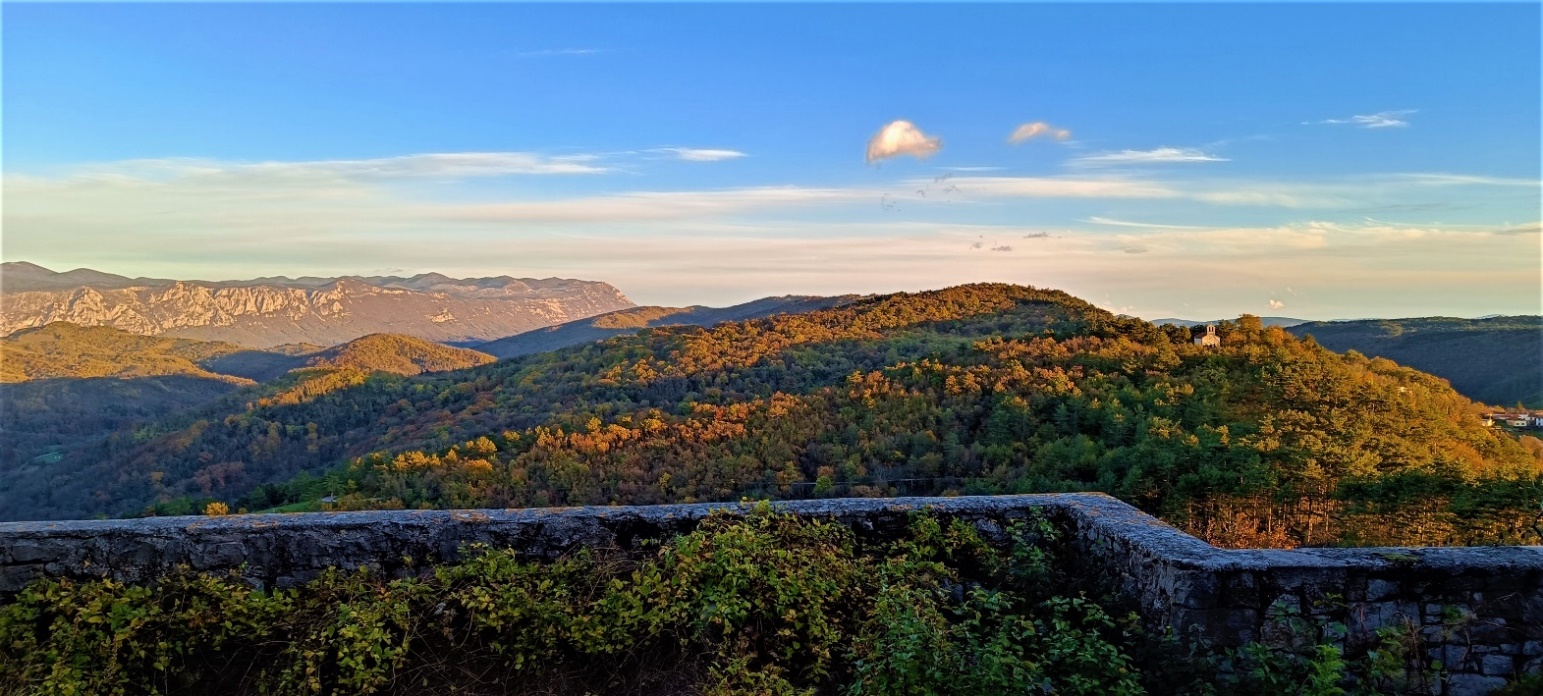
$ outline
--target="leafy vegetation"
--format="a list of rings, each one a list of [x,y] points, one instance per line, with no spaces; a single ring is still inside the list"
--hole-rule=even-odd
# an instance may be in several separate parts
[[[1501,407],[1521,403],[1533,408],[1543,408],[1543,372],[1537,368],[1543,364],[1543,316],[1509,316],[1475,319],[1438,317],[1414,319],[1310,322],[1287,329],[1297,336],[1311,335],[1321,344],[1336,351],[1356,350],[1367,355],[1380,356],[1448,379],[1456,390],[1473,399]]]

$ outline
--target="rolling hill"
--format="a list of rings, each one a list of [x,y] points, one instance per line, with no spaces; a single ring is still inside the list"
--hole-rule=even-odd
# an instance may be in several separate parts
[[[351,369],[366,372],[384,372],[404,376],[469,368],[493,362],[497,358],[484,352],[446,346],[410,336],[387,334],[372,334],[314,354],[303,357],[305,367],[315,368]]]
[[[64,322],[54,322],[42,327],[23,330],[0,339],[0,382],[22,382],[34,380],[77,378],[127,378],[174,375],[229,381],[240,384],[249,384],[254,381],[237,375],[213,372],[204,365],[210,361],[246,351],[235,344],[138,335],[106,326],[84,327]]]

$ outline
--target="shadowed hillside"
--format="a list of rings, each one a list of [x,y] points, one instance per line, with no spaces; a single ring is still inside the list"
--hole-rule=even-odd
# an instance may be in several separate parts
[[[0,420],[5,436],[0,444],[0,478],[51,476],[54,466],[74,453],[96,445],[111,432],[135,441],[180,427],[178,419],[186,410],[205,405],[244,386],[253,387],[236,395],[264,401],[308,398],[322,391],[360,382],[374,372],[409,375],[465,368],[492,362],[494,357],[474,351],[452,348],[408,336],[372,335],[320,352],[303,353],[314,346],[290,346],[289,354],[246,349],[232,344],[136,335],[109,327],[83,327],[58,322],[0,339],[0,361],[7,384],[0,384]],[[0,481],[0,501],[7,485]]]
[[[52,466],[82,450],[95,445],[108,433],[120,431],[130,438],[150,438],[155,431],[137,429],[144,424],[156,422],[238,390],[239,386],[232,380],[180,375],[125,378],[48,379],[0,385],[0,505],[4,507],[5,492],[15,480],[51,480]],[[77,494],[65,491],[63,497],[72,498]]]

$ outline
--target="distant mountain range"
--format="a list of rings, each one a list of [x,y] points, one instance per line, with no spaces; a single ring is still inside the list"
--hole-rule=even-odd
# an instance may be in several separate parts
[[[507,358],[548,351],[616,336],[633,334],[645,328],[682,325],[710,326],[723,322],[762,318],[778,314],[796,314],[843,305],[859,299],[857,294],[829,297],[807,296],[785,296],[769,297],[723,308],[699,306],[679,307],[646,306],[629,308],[518,334],[476,346],[477,350],[502,358]]]
[[[1174,325],[1186,327],[1192,327],[1218,323],[1221,320],[1204,321],[1169,318],[1151,320],[1151,323],[1158,325]],[[1307,320],[1285,317],[1260,317],[1262,324],[1267,327],[1271,326],[1290,327],[1309,322]]]
[[[603,282],[551,278],[538,280],[508,277],[457,279],[433,273],[410,277],[274,278],[214,282],[122,277],[85,268],[60,273],[26,262],[0,263],[0,336],[62,320],[82,326],[107,326],[139,334],[227,342],[261,348],[297,343],[335,345],[374,333],[398,333],[440,342],[478,343],[634,306],[619,290]]]

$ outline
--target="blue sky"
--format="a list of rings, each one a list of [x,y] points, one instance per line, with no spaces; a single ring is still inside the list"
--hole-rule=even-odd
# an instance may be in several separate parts
[[[64,269],[83,266],[132,275],[193,278],[434,272],[462,275],[568,276],[611,281],[639,303],[723,305],[773,293],[883,292],[989,279],[1063,288],[1109,308],[1145,316],[1215,317],[1247,312],[1320,318],[1540,312],[1539,5],[408,5],[6,5],[4,17],[4,257]],[[896,139],[871,162],[864,153],[887,125]],[[1017,128],[1036,137],[1008,142]]]

